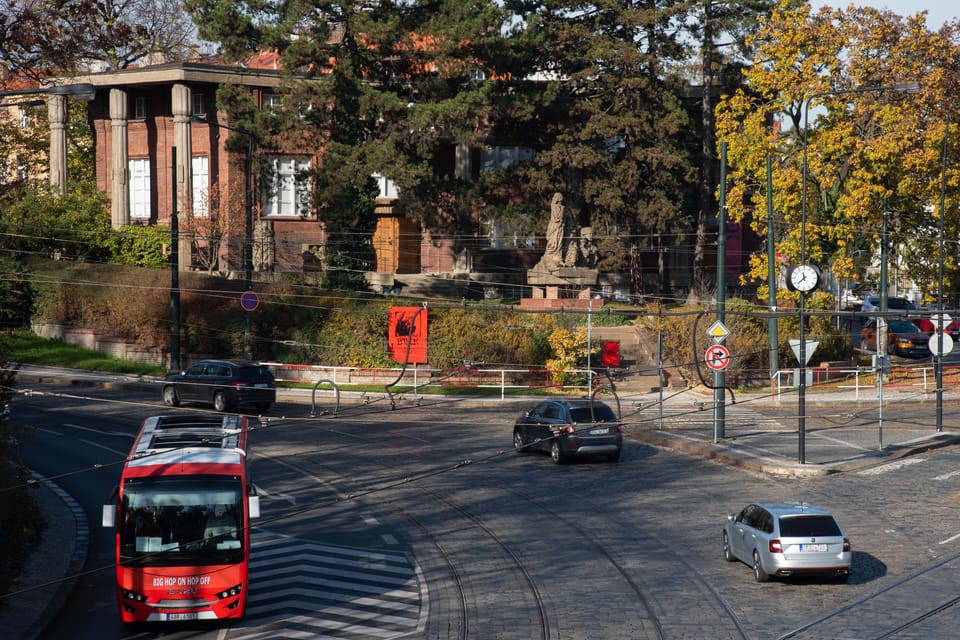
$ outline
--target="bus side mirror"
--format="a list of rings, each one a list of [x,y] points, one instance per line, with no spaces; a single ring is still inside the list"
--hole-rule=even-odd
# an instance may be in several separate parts
[[[248,496],[249,518],[259,518],[261,514],[260,513],[260,509],[259,496],[254,495],[252,496]]]
[[[106,504],[102,506],[102,526],[111,528],[115,526],[115,505],[111,504]]]

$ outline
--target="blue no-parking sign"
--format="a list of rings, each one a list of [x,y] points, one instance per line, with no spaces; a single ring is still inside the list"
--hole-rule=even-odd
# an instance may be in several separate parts
[[[249,312],[255,310],[259,303],[259,296],[253,291],[247,291],[242,294],[240,301],[241,305],[244,310]]]

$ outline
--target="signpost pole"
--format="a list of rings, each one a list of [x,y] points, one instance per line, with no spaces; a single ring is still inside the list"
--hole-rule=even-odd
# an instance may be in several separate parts
[[[726,244],[726,213],[725,194],[726,162],[727,142],[723,141],[720,146],[720,175],[718,213],[717,264],[717,302],[716,319],[717,323],[723,323],[725,318],[725,276],[726,266],[725,262]],[[715,371],[714,378],[714,442],[718,442],[725,438],[725,398],[724,393],[726,385],[724,367]]]

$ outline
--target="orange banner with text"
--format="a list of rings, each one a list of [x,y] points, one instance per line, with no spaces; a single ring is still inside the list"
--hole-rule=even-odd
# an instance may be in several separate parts
[[[388,321],[388,354],[395,362],[413,364],[427,364],[427,336],[428,314],[427,309],[423,307],[390,307]]]

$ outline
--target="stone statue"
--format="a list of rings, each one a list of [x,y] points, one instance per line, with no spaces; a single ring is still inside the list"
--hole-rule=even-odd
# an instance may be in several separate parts
[[[561,268],[595,268],[597,260],[597,248],[593,238],[592,227],[581,228],[578,235],[574,228],[574,222],[563,203],[563,196],[559,192],[554,194],[551,203],[551,213],[546,232],[546,247],[543,255],[532,271],[553,272]]]
[[[534,266],[534,270],[543,271],[551,271],[564,266],[568,247],[570,243],[567,235],[568,223],[568,215],[564,206],[562,193],[554,193],[551,203],[551,212],[546,233],[546,246],[545,251],[539,262]]]

